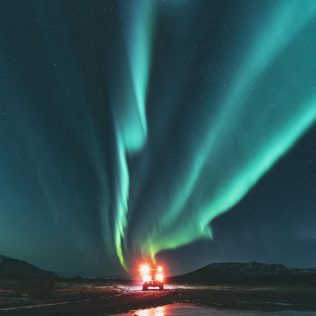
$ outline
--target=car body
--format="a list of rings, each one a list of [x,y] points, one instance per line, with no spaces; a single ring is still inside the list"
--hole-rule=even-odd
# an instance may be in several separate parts
[[[164,280],[163,267],[159,265],[158,266],[151,264],[142,264],[140,268],[141,277],[143,282],[143,291],[144,291],[148,290],[151,286],[151,288],[158,288],[161,290],[165,289],[164,288]]]

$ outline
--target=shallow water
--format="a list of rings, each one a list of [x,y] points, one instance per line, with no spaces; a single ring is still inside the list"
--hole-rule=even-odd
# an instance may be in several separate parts
[[[214,316],[316,316],[316,312],[285,311],[279,312],[267,312],[249,311],[251,312],[244,311],[224,310],[220,309],[216,309],[209,307],[199,306],[191,304],[175,303],[176,304],[171,304],[148,309],[132,311],[128,313],[118,314],[113,314],[116,316],[180,316],[190,316],[194,315],[201,316],[209,315]]]

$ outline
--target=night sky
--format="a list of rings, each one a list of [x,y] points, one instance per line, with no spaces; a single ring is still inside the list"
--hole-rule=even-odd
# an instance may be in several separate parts
[[[156,257],[169,263],[172,274],[189,271],[212,262],[231,261],[254,261],[282,263],[291,266],[316,266],[316,1],[304,0],[81,0],[21,0],[1,0],[0,9],[0,254],[19,258],[62,275],[105,276],[125,276],[139,257]]]

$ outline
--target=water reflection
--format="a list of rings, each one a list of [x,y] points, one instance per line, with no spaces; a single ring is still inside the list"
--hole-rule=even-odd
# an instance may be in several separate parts
[[[222,309],[218,309],[209,307],[190,304],[184,303],[173,303],[175,304],[166,305],[148,309],[142,310],[133,311],[128,313],[120,314],[114,314],[117,316],[205,316],[209,315],[216,316],[315,316],[316,314],[315,312],[309,312],[287,311],[271,312],[249,311],[228,310]]]
[[[168,306],[159,306],[159,307],[143,310],[141,310],[137,311],[136,315],[139,316],[166,316],[165,311]]]

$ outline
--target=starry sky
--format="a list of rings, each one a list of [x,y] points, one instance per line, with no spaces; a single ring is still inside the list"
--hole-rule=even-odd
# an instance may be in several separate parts
[[[109,277],[126,276],[139,258],[157,258],[168,263],[171,273],[186,272],[212,262],[233,261],[248,261],[275,262],[293,266],[316,266],[316,141],[316,2],[307,0],[92,0],[52,0],[16,1],[2,0],[0,6],[0,253],[25,260],[61,275],[75,275]]]

